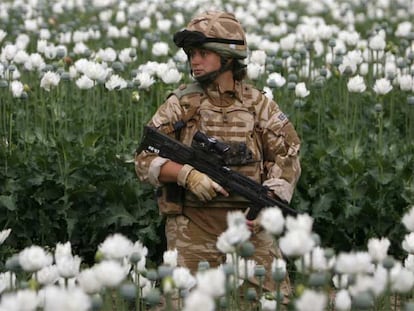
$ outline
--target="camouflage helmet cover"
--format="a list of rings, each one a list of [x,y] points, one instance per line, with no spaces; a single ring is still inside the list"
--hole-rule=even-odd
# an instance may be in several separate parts
[[[185,49],[196,46],[205,48],[213,51],[225,57],[230,57],[238,59],[243,59],[247,57],[247,49],[245,33],[240,23],[236,18],[234,14],[225,12],[208,11],[193,18],[184,30],[175,34],[174,39],[176,45]]]

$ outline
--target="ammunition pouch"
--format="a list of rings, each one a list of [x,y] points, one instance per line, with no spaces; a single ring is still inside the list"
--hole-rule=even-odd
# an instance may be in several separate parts
[[[177,215],[182,214],[183,204],[184,188],[180,186],[175,183],[167,183],[162,186],[158,188],[156,192],[156,198],[159,210],[160,215]]]

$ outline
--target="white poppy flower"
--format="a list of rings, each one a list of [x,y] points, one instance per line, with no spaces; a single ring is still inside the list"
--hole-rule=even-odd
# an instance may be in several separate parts
[[[85,52],[89,50],[88,46],[82,41],[83,42],[77,42],[74,47],[73,50],[74,53],[80,55],[84,54]]]
[[[278,270],[283,272],[287,272],[287,268],[286,261],[284,259],[280,258],[274,258],[271,267],[271,271],[274,272]]]
[[[273,93],[272,89],[268,88],[270,87],[265,86],[264,88],[263,86],[263,91],[265,96],[270,100],[273,100]]]
[[[81,259],[80,257],[76,255],[75,256],[69,255],[71,256],[65,256],[61,257],[56,261],[56,265],[58,269],[59,275],[64,278],[71,278],[76,277],[79,273],[80,269]]]
[[[52,88],[57,86],[58,85],[60,81],[60,77],[59,74],[56,73],[51,71],[47,71],[43,76],[40,82],[40,86],[44,89],[49,92]]]
[[[51,265],[43,268],[37,272],[36,277],[38,282],[43,285],[52,285],[57,282],[59,278],[59,274],[58,269],[56,265]]]
[[[146,257],[148,253],[148,248],[143,245],[141,241],[137,240],[133,245],[130,257],[135,254],[137,254],[140,259],[138,263],[137,264],[138,270],[141,271],[145,270]]]
[[[223,232],[224,233],[220,234],[217,240],[216,245],[217,249],[221,252],[225,254],[231,253],[235,252],[235,246],[232,244],[230,242],[227,235]]]
[[[95,271],[96,276],[103,286],[113,288],[117,287],[121,282],[125,279],[126,275],[124,267],[117,261],[111,260],[105,260],[92,267]]]
[[[15,80],[10,83],[10,89],[14,98],[20,98],[24,90],[24,86],[23,86],[22,82],[18,81],[19,80]]]
[[[16,45],[11,44],[7,44],[1,49],[0,59],[3,60],[7,62],[9,62],[14,59],[15,56],[18,50]]]
[[[412,232],[406,235],[405,235],[404,239],[402,242],[402,246],[405,251],[410,254],[414,254],[414,232]]]
[[[182,74],[175,68],[169,68],[161,78],[164,83],[169,84],[173,84],[177,83],[181,80],[182,76]]]
[[[53,261],[53,257],[50,253],[46,252],[43,248],[39,246],[33,245],[22,250],[19,254],[19,262],[23,270],[30,272],[35,272],[46,266],[51,265]]]
[[[411,291],[414,285],[414,272],[413,272],[406,268],[401,266],[402,265],[395,265],[391,270],[390,274],[391,276],[391,289],[396,292],[399,293],[407,293]]]
[[[286,84],[286,79],[279,73],[275,72],[269,74],[267,79],[266,82],[270,87],[277,87],[279,88]]]
[[[395,35],[398,37],[407,38],[410,34],[413,28],[413,26],[412,22],[408,21],[403,21],[405,22],[401,22],[397,25],[397,29],[395,31]]]
[[[79,288],[75,288],[67,289],[54,286],[49,286],[44,288],[40,294],[41,298],[40,301],[43,301],[43,311],[53,311],[57,310],[66,311],[85,311],[90,310],[91,305],[91,301],[90,297]]]
[[[157,20],[156,24],[159,31],[163,33],[169,33],[172,25],[172,21],[169,19],[160,19],[162,20]]]
[[[1,273],[0,274],[0,295],[5,291],[15,287],[16,283],[16,275],[13,273],[9,271]]]
[[[177,265],[177,261],[178,253],[177,249],[172,249],[174,250],[168,250],[163,253],[163,260],[164,264],[168,265],[172,267],[176,267]]]
[[[102,283],[98,280],[95,269],[91,268],[92,269],[85,269],[80,272],[77,276],[76,278],[77,282],[82,290],[86,293],[89,294],[95,294],[100,292],[102,288]]]
[[[72,251],[71,244],[69,241],[65,243],[58,243],[56,244],[54,256],[56,261],[63,257],[72,256]]]
[[[310,232],[307,232],[303,230],[289,230],[285,235],[280,238],[279,242],[279,246],[281,250],[286,256],[291,257],[299,257],[304,255],[310,251],[315,246],[315,242]]]
[[[178,289],[185,290],[189,290],[195,286],[196,284],[196,279],[191,273],[189,269],[185,267],[178,267],[173,270],[172,277],[175,284]]]
[[[131,62],[135,61],[137,57],[135,56],[134,51],[132,48],[124,48],[118,53],[118,57],[121,62],[125,64],[131,63]]]
[[[257,64],[261,66],[264,66],[266,62],[266,52],[262,50],[255,50],[251,52],[250,58],[250,62],[253,63]]]
[[[214,311],[215,309],[215,305],[214,298],[205,293],[200,290],[197,289],[193,291],[185,298],[183,311],[201,311],[199,310],[208,311]]]
[[[383,51],[385,48],[386,44],[385,39],[380,35],[378,34],[374,36],[369,40],[369,48],[376,51]]]
[[[348,91],[352,93],[362,93],[366,90],[366,86],[363,77],[359,75],[353,76],[355,77],[350,78],[347,84]]]
[[[138,88],[141,89],[149,89],[155,82],[154,78],[147,72],[139,72],[133,79],[134,82],[138,82]]]
[[[284,51],[289,51],[294,49],[296,44],[296,35],[292,33],[289,33],[288,35],[280,39],[280,48]]]
[[[346,274],[336,274],[332,277],[332,281],[335,288],[340,289],[344,289],[348,287],[350,282],[349,281],[350,277]]]
[[[412,76],[407,74],[405,75],[398,76],[397,80],[400,88],[403,91],[411,91],[414,86],[414,80]]]
[[[92,80],[97,81],[104,81],[108,75],[108,71],[102,64],[86,60],[87,59],[81,59],[75,62],[75,66],[78,71],[83,72],[86,76]]]
[[[385,78],[381,78],[376,80],[373,88],[374,92],[378,95],[384,95],[390,92],[392,89],[393,88],[389,80]]]
[[[312,232],[313,220],[313,219],[309,214],[305,213],[303,214],[299,214],[295,217],[293,217],[289,215],[286,217],[286,228],[288,231],[291,230],[302,230],[307,232],[310,233]]]
[[[108,47],[110,48],[100,49],[96,54],[96,59],[99,59],[105,62],[113,62],[115,61],[117,56],[117,52],[112,48]]]
[[[83,90],[90,89],[93,87],[94,87],[94,81],[87,76],[86,75],[82,75],[81,77],[77,79],[75,83],[78,88]]]
[[[169,46],[168,45],[166,42],[155,42],[152,48],[152,54],[156,56],[164,56],[168,55],[169,50]]]
[[[262,211],[260,218],[260,223],[265,230],[269,233],[273,235],[278,235],[282,233],[284,229],[285,220],[283,215],[281,211],[278,207],[270,207],[272,208],[267,208]]]
[[[128,238],[123,235],[119,233],[115,233],[115,234],[108,236],[99,246],[97,250],[103,254],[104,258],[109,259],[115,259],[117,260],[122,259],[131,255],[133,248],[133,243]]]
[[[277,301],[273,299],[267,299],[265,294],[260,298],[261,310],[266,311],[270,311],[277,310]]]
[[[0,44],[7,35],[7,32],[6,32],[2,29],[0,29]]]
[[[299,82],[301,83],[296,84],[295,89],[295,93],[296,97],[303,98],[307,97],[310,93],[310,91],[306,88],[306,84],[303,82]]]
[[[251,278],[254,276],[255,268],[257,265],[257,264],[255,260],[247,260],[243,258],[239,258],[238,265],[238,272],[239,278],[243,279],[243,280]]]
[[[414,272],[414,255],[412,254],[408,254],[408,255],[404,260],[404,267],[408,269],[413,272]]]
[[[322,311],[326,309],[328,299],[325,293],[319,292],[312,290],[306,289],[303,293],[295,302],[296,310],[299,311]]]
[[[330,267],[327,259],[325,255],[325,251],[322,247],[317,246],[310,252],[304,255],[304,262],[305,266],[308,270],[315,271],[325,271],[329,269]]]
[[[343,289],[339,291],[338,291],[335,296],[335,310],[342,311],[347,311],[351,310],[351,304],[352,302],[351,297],[348,291],[344,289]]]
[[[344,274],[348,274],[367,273],[373,271],[373,266],[371,262],[371,256],[366,252],[352,252],[348,253],[340,253],[337,258],[335,264],[335,268],[338,273]]]
[[[249,63],[247,66],[247,75],[249,79],[254,80],[258,80],[264,72],[264,66],[254,63]]]
[[[13,62],[17,64],[23,64],[29,60],[29,55],[26,51],[22,50],[19,50],[14,57]]]
[[[126,15],[124,11],[120,10],[118,11],[117,12],[115,17],[115,21],[120,24],[126,22]]]
[[[5,293],[2,296],[0,304],[0,310],[18,310],[33,311],[37,310],[39,301],[36,292],[32,290],[27,289],[23,289],[15,292]]]
[[[118,75],[114,74],[116,75],[111,75],[111,76],[107,82],[106,81],[105,86],[108,90],[112,91],[113,90],[119,90],[123,89],[127,87],[127,83],[123,78]]]
[[[151,19],[147,16],[146,16],[140,20],[139,25],[140,29],[145,30],[149,29],[151,26]]]
[[[39,28],[39,27],[38,23],[36,19],[28,19],[24,20],[24,27],[27,31],[32,32],[38,32]]]
[[[411,232],[414,231],[414,205],[410,207],[409,211],[408,211],[404,214],[402,218],[402,222],[407,230]]]
[[[205,271],[197,272],[196,276],[197,282],[197,289],[211,297],[217,298],[225,294],[225,275],[223,270],[218,268],[213,268],[215,269],[210,269]]]
[[[385,238],[377,239],[379,238],[372,238],[368,240],[368,252],[372,258],[374,262],[380,263],[381,262],[387,257],[389,247],[391,243],[390,243],[389,239]]]

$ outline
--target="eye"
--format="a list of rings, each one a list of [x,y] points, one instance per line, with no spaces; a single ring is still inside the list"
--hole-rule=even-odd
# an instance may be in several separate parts
[[[191,49],[191,48],[187,50],[186,53],[188,56],[188,57],[192,58],[193,57],[195,53],[194,49]]]

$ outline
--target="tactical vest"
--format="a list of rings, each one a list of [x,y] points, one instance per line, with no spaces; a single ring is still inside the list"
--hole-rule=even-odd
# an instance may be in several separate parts
[[[260,109],[267,105],[257,105],[258,103],[268,100],[261,92],[249,85],[243,85],[243,91],[242,102],[234,98],[232,104],[227,105],[223,105],[212,103],[210,99],[198,84],[183,85],[171,93],[178,97],[184,112],[182,120],[174,125],[177,134],[177,138],[185,144],[191,145],[194,135],[197,130],[220,141],[227,143],[231,146],[245,146],[250,152],[251,158],[248,164],[230,166],[230,168],[260,183],[262,182],[263,167],[262,154],[261,129],[258,122],[260,113]],[[239,195],[232,194],[228,197],[218,196],[213,200],[204,204],[203,206],[212,207],[242,208],[248,206],[248,201]],[[184,206],[188,206],[195,207],[200,206],[200,201],[190,192],[186,190],[185,195]]]

